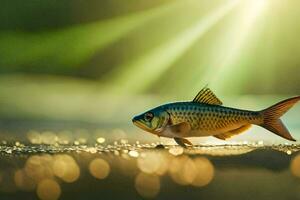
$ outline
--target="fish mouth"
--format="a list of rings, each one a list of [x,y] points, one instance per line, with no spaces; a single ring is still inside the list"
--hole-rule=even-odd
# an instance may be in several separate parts
[[[142,123],[142,122],[134,118],[135,119],[132,119],[133,124],[138,127],[142,129],[143,130],[148,131],[146,132],[151,132],[152,134],[153,131]]]
[[[146,128],[143,123],[137,120],[135,120],[133,119],[132,121],[134,125],[135,125],[140,128],[145,130]]]

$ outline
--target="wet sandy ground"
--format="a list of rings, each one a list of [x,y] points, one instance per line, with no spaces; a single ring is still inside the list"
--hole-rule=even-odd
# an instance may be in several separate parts
[[[267,146],[262,143],[245,143],[225,145],[204,145],[186,149],[176,146],[153,143],[149,144],[129,143],[125,140],[120,140],[110,144],[106,144],[101,139],[94,145],[73,144],[69,145],[37,145],[31,144],[27,145],[17,142],[12,144],[2,143],[0,147],[0,199],[133,199],[233,199],[300,199],[300,145],[271,145]]]

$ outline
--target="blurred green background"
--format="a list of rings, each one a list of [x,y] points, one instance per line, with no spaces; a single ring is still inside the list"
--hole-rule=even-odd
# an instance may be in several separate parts
[[[23,125],[30,121],[42,123],[53,122],[59,124],[72,123],[77,125],[92,124],[97,127],[131,127],[131,116],[154,106],[170,101],[189,100],[206,84],[224,101],[225,105],[253,109],[261,109],[283,98],[300,94],[300,56],[300,26],[299,22],[300,12],[300,1],[288,0],[167,0],[150,1],[146,0],[26,0],[2,0],[0,8],[0,116],[2,129]]]

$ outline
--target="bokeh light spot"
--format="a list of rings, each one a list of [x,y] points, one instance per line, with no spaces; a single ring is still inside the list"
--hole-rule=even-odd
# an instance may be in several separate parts
[[[102,137],[98,137],[97,140],[98,143],[101,144],[105,142],[105,138]]]
[[[92,176],[98,179],[104,179],[109,175],[110,171],[110,166],[107,161],[104,160],[99,158],[95,158],[89,165],[89,170]]]
[[[196,175],[193,180],[192,185],[200,187],[207,185],[211,182],[214,176],[214,167],[213,165],[207,158],[203,157],[198,157],[200,158],[196,158],[194,161],[197,171]]]
[[[69,183],[74,182],[79,178],[80,174],[80,169],[78,165],[74,159],[71,156],[67,155],[63,154],[65,155],[58,155],[54,156],[53,169],[55,175],[65,181]]]
[[[28,176],[37,182],[43,179],[47,178],[51,178],[53,177],[52,164],[52,158],[50,155],[46,154],[41,156],[36,155],[29,157],[25,165],[25,171]]]
[[[158,176],[154,175],[147,174],[143,173],[139,173],[136,178],[135,181],[135,187],[137,191],[142,197],[149,198],[153,198],[158,195],[158,194],[160,190],[160,180]]]
[[[300,154],[299,154],[293,158],[290,165],[290,169],[292,174],[297,177],[300,178]]]
[[[59,198],[61,194],[61,189],[58,183],[55,181],[51,179],[44,179],[38,184],[37,189],[37,193],[38,197],[42,200],[55,200]]]
[[[143,172],[149,174],[156,173],[159,171],[161,171],[161,167],[165,161],[165,157],[160,153],[151,152],[147,152],[144,156],[140,156],[137,161],[138,168]]]
[[[35,189],[36,184],[34,180],[28,176],[24,170],[17,170],[14,175],[14,180],[17,187],[22,190],[26,191],[30,191]]]
[[[131,150],[131,152],[130,150],[128,154],[132,157],[136,157],[135,158],[139,156],[139,153],[137,151]]]
[[[180,155],[184,152],[182,147],[173,147],[169,149],[169,153],[175,156]]]

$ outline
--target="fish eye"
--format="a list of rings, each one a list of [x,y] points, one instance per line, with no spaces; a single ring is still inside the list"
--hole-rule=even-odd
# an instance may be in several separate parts
[[[146,121],[150,122],[153,118],[154,117],[153,113],[149,112],[147,112],[144,116],[145,121]]]

